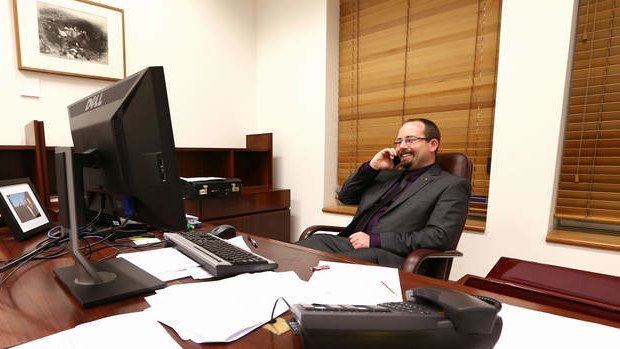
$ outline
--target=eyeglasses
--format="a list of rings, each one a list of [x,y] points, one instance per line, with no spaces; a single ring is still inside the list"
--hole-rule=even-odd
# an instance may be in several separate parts
[[[408,145],[410,145],[420,140],[428,140],[430,139],[425,137],[407,136],[404,140],[400,139],[396,139],[394,142],[395,147],[396,146],[398,146],[402,145],[403,141]]]

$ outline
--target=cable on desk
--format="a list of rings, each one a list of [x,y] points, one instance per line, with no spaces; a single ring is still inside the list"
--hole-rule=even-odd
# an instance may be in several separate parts
[[[32,260],[45,260],[57,258],[67,254],[66,245],[69,240],[69,236],[56,235],[61,229],[60,225],[50,229],[47,234],[47,238],[39,242],[33,250],[13,259],[5,260],[5,265],[0,266],[0,274],[5,272],[11,270],[5,277],[0,280],[0,287],[2,287],[11,276],[24,265]],[[79,251],[88,250],[85,258],[90,259],[95,252],[107,248],[115,248],[117,251],[110,256],[102,259],[108,259],[114,257],[121,251],[118,247],[126,247],[134,249],[148,248],[162,243],[161,241],[155,243],[138,246],[133,246],[125,244],[112,244],[107,241],[113,236],[116,231],[125,227],[129,219],[127,219],[117,226],[106,228],[96,231],[85,232],[87,227],[92,226],[99,218],[101,211],[89,223],[80,229],[79,237],[83,244]],[[93,243],[87,240],[94,237],[99,240]],[[49,254],[44,254],[55,248],[59,248]],[[105,236],[89,234],[104,234],[109,233]],[[96,248],[94,247],[102,244],[106,245]]]
[[[23,264],[33,259],[49,259],[58,257],[66,254],[68,252],[57,252],[51,256],[37,257],[41,253],[51,248],[67,243],[69,240],[69,235],[61,236],[55,236],[56,231],[61,228],[57,226],[52,228],[48,231],[47,238],[39,242],[33,250],[22,255],[22,256],[5,261],[5,265],[0,266],[0,273],[2,273],[13,268],[18,268]],[[9,274],[0,282],[0,287],[14,272],[14,271]],[[90,243],[86,242],[89,250],[89,258],[92,253],[92,248]],[[122,224],[117,227],[113,227],[112,229],[108,229],[112,234],[114,230],[124,226],[124,224]],[[95,222],[97,218],[90,221],[90,224]],[[126,223],[128,220],[125,220],[125,225]]]
[[[50,248],[58,246],[67,242],[69,237],[64,237],[54,240],[47,239],[40,242],[35,249],[19,257],[12,260],[1,267],[0,268],[0,274],[8,270],[14,269],[0,281],[0,287],[2,287],[6,282],[20,267],[24,265],[28,262],[36,257],[37,255]]]
[[[12,275],[34,257],[30,257],[30,258],[15,266],[4,278],[0,280],[0,290],[2,287],[5,283]]]
[[[69,240],[65,237],[55,240],[51,240],[47,239],[38,244],[35,249],[19,257],[13,259],[9,261],[4,265],[0,267],[0,273],[10,269],[19,264],[32,258],[41,252],[49,248],[60,244]]]
[[[271,312],[270,321],[269,319],[268,323],[272,324],[276,322],[276,319],[274,318],[275,310],[279,300],[281,300],[285,302],[289,309],[290,311],[291,307],[290,304],[287,302],[285,298],[281,297],[279,297],[275,302]]]

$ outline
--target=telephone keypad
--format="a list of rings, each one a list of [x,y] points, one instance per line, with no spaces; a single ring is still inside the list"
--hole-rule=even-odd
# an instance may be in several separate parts
[[[423,315],[428,315],[433,313],[428,308],[422,305],[410,302],[390,302],[386,303],[382,303],[378,305],[390,309],[394,311],[402,312],[415,313]]]

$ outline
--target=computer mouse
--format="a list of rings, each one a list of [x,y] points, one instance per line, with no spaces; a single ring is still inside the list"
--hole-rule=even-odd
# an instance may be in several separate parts
[[[210,233],[223,239],[228,239],[232,238],[236,236],[237,229],[234,226],[224,224],[222,225],[217,226],[210,231]]]

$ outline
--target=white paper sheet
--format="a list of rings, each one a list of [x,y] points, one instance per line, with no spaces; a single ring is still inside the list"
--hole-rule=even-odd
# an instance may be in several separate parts
[[[121,348],[177,349],[181,348],[176,342],[157,321],[153,319],[148,311],[111,316],[79,325],[70,330],[65,331],[16,347],[20,349],[81,348],[98,349]]]
[[[181,179],[186,181],[189,182],[207,181],[218,180],[223,180],[226,178],[220,177],[180,177]]]
[[[328,269],[314,271],[309,281],[309,286],[315,289],[316,298],[312,301],[319,303],[330,304],[352,304],[367,305],[385,302],[398,302],[403,301],[398,269],[385,267],[333,262],[320,261],[317,266],[326,266]]]
[[[503,328],[499,339],[494,349],[552,348],[571,349],[606,348],[618,347],[620,340],[620,329],[565,317],[514,306],[504,303],[499,314],[503,321]]]
[[[172,247],[167,248],[157,249],[147,251],[119,254],[117,258],[123,258],[163,281],[168,281],[190,276],[192,275],[191,270],[200,266],[191,259]],[[207,276],[212,278],[212,275]]]
[[[163,281],[169,281],[186,277],[191,277],[195,279],[204,279],[213,278],[213,275],[206,271],[191,259],[173,247],[145,251],[119,254],[117,258],[123,258]],[[227,241],[232,244],[247,251],[252,251],[243,238],[243,236],[237,236]]]
[[[230,243],[235,246],[245,250],[251,252],[251,250],[243,238],[244,237],[240,235],[233,238],[226,240]]]

